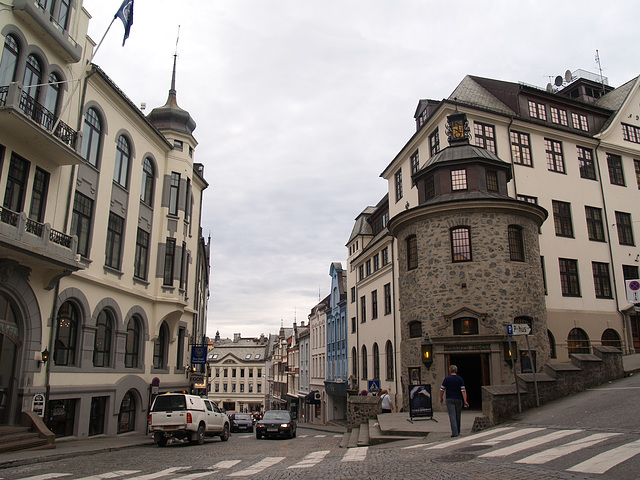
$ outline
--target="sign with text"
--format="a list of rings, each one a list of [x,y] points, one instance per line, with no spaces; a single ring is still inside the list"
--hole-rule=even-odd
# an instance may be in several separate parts
[[[506,325],[507,329],[507,334],[510,335],[528,335],[531,331],[531,329],[529,325],[525,324],[508,324]]]
[[[640,279],[633,279],[631,280],[626,280],[625,282],[626,286],[627,300],[630,303],[636,304],[640,304]]]
[[[416,385],[410,384],[409,387],[410,411],[410,418],[427,417],[433,417],[433,413],[431,393],[431,384],[424,384]]]
[[[206,360],[207,348],[206,346],[192,346],[191,357],[191,365],[202,364],[206,364]]]

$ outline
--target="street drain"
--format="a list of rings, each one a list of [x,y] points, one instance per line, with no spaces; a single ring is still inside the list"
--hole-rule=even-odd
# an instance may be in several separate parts
[[[447,463],[451,463],[467,461],[476,458],[475,454],[467,453],[453,453],[455,454],[444,455],[439,457],[432,460],[434,462]]]
[[[471,452],[483,450],[492,448],[492,445],[484,445],[478,444],[480,445],[474,445],[466,447],[460,448],[457,450],[460,452]]]

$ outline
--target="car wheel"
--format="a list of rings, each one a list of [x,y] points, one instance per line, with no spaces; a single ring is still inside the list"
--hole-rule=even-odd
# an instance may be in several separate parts
[[[297,433],[297,432],[295,429],[292,434],[292,438],[295,438]]]
[[[161,447],[165,447],[167,444],[168,440],[166,436],[161,433],[155,433],[154,435],[154,439],[158,446]]]
[[[205,436],[205,428],[203,424],[200,424],[196,433],[196,438],[195,440],[199,446],[204,444]]]
[[[229,438],[229,425],[227,424],[225,424],[223,428],[223,430],[220,436],[221,441],[226,442]]]

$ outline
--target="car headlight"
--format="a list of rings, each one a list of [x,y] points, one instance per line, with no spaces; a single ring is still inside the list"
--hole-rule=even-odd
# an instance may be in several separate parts
[[[282,428],[286,428],[290,427],[290,424],[286,423],[284,423],[279,426]]]

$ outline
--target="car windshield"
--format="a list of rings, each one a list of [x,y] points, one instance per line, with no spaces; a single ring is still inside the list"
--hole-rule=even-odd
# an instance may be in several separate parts
[[[235,414],[235,419],[246,420],[252,420],[252,419],[251,415],[247,414]]]
[[[186,403],[184,395],[161,395],[156,398],[152,408],[152,412],[165,411],[182,411],[186,410]]]
[[[289,421],[290,419],[288,412],[269,411],[264,414],[263,420],[270,421]]]

